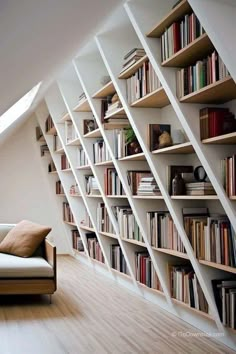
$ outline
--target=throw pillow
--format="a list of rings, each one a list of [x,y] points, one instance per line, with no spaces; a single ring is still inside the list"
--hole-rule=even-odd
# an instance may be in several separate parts
[[[33,255],[33,254],[48,234],[51,230],[51,228],[46,226],[40,225],[26,220],[22,220],[24,221],[19,222],[16,226],[12,228],[0,244],[0,252],[14,255],[22,257],[29,257]]]

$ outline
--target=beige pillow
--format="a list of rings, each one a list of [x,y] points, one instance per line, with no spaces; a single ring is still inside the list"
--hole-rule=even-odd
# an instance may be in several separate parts
[[[42,242],[47,235],[51,230],[51,228],[46,226],[41,225],[25,220],[23,220],[17,224],[14,228],[12,228],[0,244],[0,252],[14,255],[22,257],[28,257],[32,256],[35,251]]]

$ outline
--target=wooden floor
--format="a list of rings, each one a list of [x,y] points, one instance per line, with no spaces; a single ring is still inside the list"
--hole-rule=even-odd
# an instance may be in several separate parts
[[[135,295],[101,275],[95,273],[89,268],[70,257],[58,257],[58,290],[52,298],[53,302],[50,306],[47,297],[1,297],[0,312],[0,354],[62,354],[66,353],[75,354],[132,353],[173,354],[177,353],[186,354],[190,353],[203,354],[236,353],[231,350],[206,337],[172,337],[171,332],[184,331],[196,332],[198,331],[185,323],[161,310],[155,305]]]

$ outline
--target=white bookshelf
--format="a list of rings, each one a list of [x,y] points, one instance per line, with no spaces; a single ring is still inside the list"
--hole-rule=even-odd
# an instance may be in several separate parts
[[[116,10],[116,17],[124,19],[122,23],[107,23],[100,34],[91,41],[66,68],[63,74],[49,89],[45,97],[45,101],[36,109],[36,113],[65,192],[65,196],[69,203],[75,219],[75,224],[81,235],[85,251],[83,255],[74,252],[75,257],[88,264],[140,295],[145,297],[175,315],[204,331],[225,334],[216,338],[232,348],[236,348],[235,331],[225,328],[222,324],[217,310],[210,280],[235,273],[235,269],[205,261],[200,261],[196,258],[185,231],[181,211],[183,207],[200,206],[208,207],[210,211],[225,213],[236,232],[236,207],[235,198],[227,198],[221,180],[220,160],[235,151],[235,133],[201,142],[199,130],[199,110],[206,101],[197,99],[203,95],[208,101],[210,93],[204,90],[197,96],[179,101],[176,95],[176,70],[173,63],[183,62],[185,55],[194,52],[194,47],[203,51],[211,39],[223,59],[222,46],[218,44],[217,35],[209,25],[209,33],[181,53],[162,65],[160,51],[160,39],[153,37],[147,37],[147,33],[155,35],[156,24],[165,28],[170,18],[166,17],[175,1],[151,0],[132,0]],[[101,112],[100,99],[114,92],[118,94],[124,112],[136,135],[143,152],[117,160],[114,155],[112,137],[108,125],[101,122],[100,116]],[[167,265],[181,259],[189,261],[192,265],[209,306],[209,315],[194,309],[172,298],[170,292]],[[170,196],[167,181],[167,166],[175,164],[203,165],[216,191],[216,195],[204,196]],[[185,248],[186,253],[152,247],[148,238],[148,231],[146,213],[152,210],[169,210]],[[162,88],[129,105],[127,101],[125,80],[148,58],[162,84]],[[166,123],[177,129],[183,129],[188,141],[182,144],[150,152],[147,140],[147,126],[154,123]],[[127,179],[127,170],[150,169],[156,179],[162,196],[132,196]],[[152,289],[136,281],[134,256],[136,251],[146,249],[150,256],[155,270],[162,286],[163,292]],[[118,225],[112,210],[112,205],[130,205],[145,242],[124,239],[120,235]],[[60,154],[52,151],[53,136],[46,134],[43,129],[48,112],[51,114],[64,151],[71,166],[71,173],[63,173],[60,167]],[[126,195],[105,195],[104,180],[104,172],[107,167],[115,167]],[[129,275],[122,274],[111,267],[110,248],[111,244],[119,244],[126,260]],[[90,259],[87,248],[86,232],[95,232],[105,259],[105,264]],[[115,233],[101,232],[98,227],[96,216],[98,202],[104,202]],[[130,68],[121,73],[123,57],[132,47],[143,47],[147,55]],[[93,143],[99,138],[103,138],[112,160],[94,164],[93,159]],[[86,195],[84,178],[87,173],[94,175],[98,183],[99,195]],[[68,119],[72,119],[78,138],[75,143],[66,144],[64,122]],[[210,11],[204,1],[189,0],[200,20],[205,17],[202,9]],[[83,119],[92,119],[93,115],[99,127],[91,133],[83,134]],[[76,156],[77,143],[82,146],[88,160],[88,165],[78,167]],[[69,194],[69,190],[74,180],[79,186],[79,199]],[[224,93],[231,101],[225,104],[235,108],[234,94],[228,94],[224,89]],[[84,209],[90,216],[92,228],[84,224]],[[109,83],[102,87],[101,78],[108,75],[112,78]],[[78,105],[78,97],[84,91],[87,100]],[[185,0],[176,11],[185,11],[189,6]],[[233,79],[223,82],[235,90]],[[215,94],[220,95],[219,85],[215,85]],[[227,56],[226,64],[231,67],[230,58]],[[159,99],[160,103],[154,103]]]

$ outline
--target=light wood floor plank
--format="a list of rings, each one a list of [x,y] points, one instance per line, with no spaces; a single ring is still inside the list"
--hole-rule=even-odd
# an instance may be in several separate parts
[[[198,331],[177,318],[163,311],[157,306],[139,297],[89,268],[71,257],[58,257],[58,290],[52,298],[52,305],[48,305],[48,297],[0,297],[0,335],[1,341],[0,354],[119,354],[209,354],[234,354],[236,353],[213,340],[206,337],[171,337],[173,331],[192,332]]]

